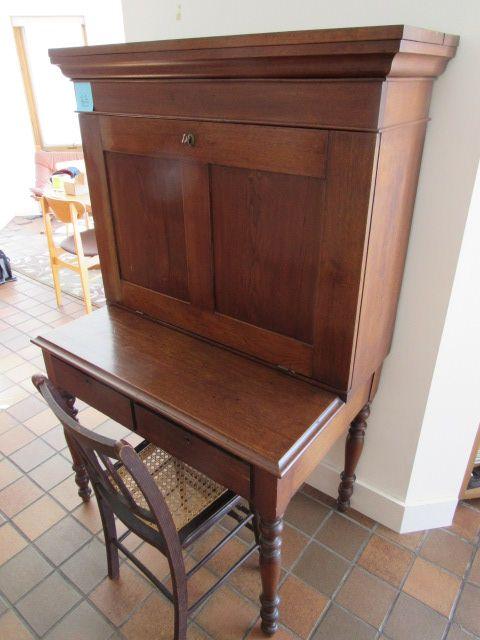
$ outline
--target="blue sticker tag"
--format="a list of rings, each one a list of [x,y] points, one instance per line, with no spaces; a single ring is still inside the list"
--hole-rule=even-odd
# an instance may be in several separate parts
[[[94,110],[92,89],[90,82],[74,82],[74,86],[77,106],[77,110],[81,112],[90,112]]]

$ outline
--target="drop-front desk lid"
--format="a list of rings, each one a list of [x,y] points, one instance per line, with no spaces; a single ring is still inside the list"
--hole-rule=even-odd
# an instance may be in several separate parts
[[[234,454],[276,474],[281,474],[345,405],[336,395],[289,375],[193,337],[127,310],[112,306],[103,308],[44,334],[32,341],[44,350],[81,370],[149,408],[162,414]]]

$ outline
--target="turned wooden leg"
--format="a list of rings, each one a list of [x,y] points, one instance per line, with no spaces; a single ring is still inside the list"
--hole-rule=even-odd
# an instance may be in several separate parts
[[[258,513],[255,509],[254,505],[251,501],[249,504],[250,511],[253,513],[254,516],[252,522],[253,530],[255,541],[257,545],[260,545],[260,530],[259,517]]]
[[[260,597],[261,607],[261,627],[264,633],[268,635],[272,635],[277,631],[279,614],[278,609],[280,601],[278,594],[278,585],[280,577],[281,565],[281,546],[282,540],[281,536],[283,528],[283,520],[280,518],[271,522],[266,521],[260,517],[259,521],[260,539],[260,565],[262,588],[262,592]]]
[[[370,405],[366,404],[357,415],[351,423],[346,441],[345,454],[345,465],[344,470],[341,475],[341,480],[338,493],[337,507],[339,511],[344,512],[350,507],[350,499],[353,493],[353,487],[356,479],[355,470],[359,459],[363,449],[365,433],[367,426],[367,422],[370,412]]]
[[[81,458],[77,452],[74,444],[64,430],[65,438],[71,454],[73,463],[72,468],[75,473],[75,481],[78,487],[78,495],[82,498],[83,502],[89,502],[92,491],[89,485],[89,478],[84,464]],[[75,397],[68,393],[62,390],[58,390],[63,402],[63,407],[68,414],[75,420],[78,413],[78,411],[75,406]]]

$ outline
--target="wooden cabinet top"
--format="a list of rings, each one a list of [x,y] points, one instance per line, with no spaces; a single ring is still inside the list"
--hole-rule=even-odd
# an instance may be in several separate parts
[[[459,37],[451,34],[403,25],[330,29],[200,38],[56,49],[50,50],[51,62],[60,66],[64,74],[73,79],[110,77],[127,78],[236,78],[305,78],[362,77],[375,78],[416,76],[432,77],[441,74],[449,59],[454,56]]]

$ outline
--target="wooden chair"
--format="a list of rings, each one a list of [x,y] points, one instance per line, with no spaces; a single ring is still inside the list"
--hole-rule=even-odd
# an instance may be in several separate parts
[[[89,228],[88,215],[85,205],[77,201],[53,198],[42,196],[41,201],[43,216],[49,251],[57,305],[61,306],[61,291],[59,277],[59,268],[66,268],[79,273],[82,287],[85,307],[87,313],[91,313],[92,309],[88,275],[88,270],[99,268],[98,252],[94,230]],[[73,227],[73,234],[69,236],[57,246],[54,241],[51,214],[58,220]],[[80,232],[78,222],[82,217],[86,220],[87,231]],[[65,261],[61,256],[65,253],[76,255],[76,261]]]
[[[107,555],[108,575],[112,580],[119,577],[119,548],[174,605],[174,640],[186,640],[187,619],[231,574],[258,549],[258,527],[253,514],[240,503],[240,497],[156,446],[146,441],[134,448],[124,440],[116,441],[97,434],[83,427],[65,412],[65,400],[47,378],[37,374],[32,377],[32,381],[63,426],[67,441],[74,449],[85,464],[98,504],[102,520]],[[188,607],[187,580],[203,566],[244,526],[255,532],[255,541],[236,563],[205,593]],[[153,546],[167,558],[170,570],[172,587],[171,592],[121,542],[132,532]],[[182,552],[224,516],[230,516],[236,523],[232,530],[187,572]],[[114,515],[126,525],[127,532],[117,537]]]

